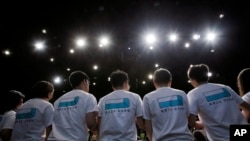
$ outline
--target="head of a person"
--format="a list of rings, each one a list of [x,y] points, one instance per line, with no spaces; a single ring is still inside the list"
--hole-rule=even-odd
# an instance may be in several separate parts
[[[161,87],[171,86],[172,79],[172,75],[170,71],[164,68],[161,68],[157,69],[154,73],[153,79],[154,85],[156,88]]]
[[[47,99],[49,100],[53,98],[54,90],[54,86],[51,82],[45,81],[41,80],[43,81],[37,81],[39,82],[35,83],[31,89],[31,98],[38,98]]]
[[[113,89],[117,90],[118,89],[122,89],[129,90],[130,86],[129,85],[129,78],[127,73],[121,70],[115,70],[117,71],[113,71],[110,76],[110,82],[113,88]]]
[[[242,70],[241,70],[237,77],[237,85],[239,90],[239,94],[242,96],[248,92],[250,92],[250,68],[246,68]]]
[[[88,92],[89,90],[89,82],[90,84],[89,78],[87,74],[81,71],[76,71],[72,72],[69,76],[69,82],[72,88],[75,89],[81,89]]]
[[[15,90],[9,90],[4,96],[2,100],[4,103],[4,106],[1,106],[1,109],[0,114],[3,114],[8,111],[13,110],[15,111],[16,110],[23,104],[23,100],[25,97],[26,96],[19,91]],[[3,101],[8,101],[6,102]]]
[[[198,64],[194,65],[190,65],[188,69],[187,74],[189,80],[192,85],[192,86],[197,87],[199,85],[203,83],[207,83],[209,79],[208,72],[209,74],[209,67],[205,64]]]

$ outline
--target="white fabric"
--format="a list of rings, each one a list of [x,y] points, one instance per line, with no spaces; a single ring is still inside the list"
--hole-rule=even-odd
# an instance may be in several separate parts
[[[188,122],[189,110],[187,96],[185,92],[183,91],[168,87],[162,87],[145,95],[143,98],[144,115],[144,119],[151,120],[153,132],[152,137],[153,141],[165,141],[174,140],[178,141],[182,140],[189,141],[193,140],[193,137],[188,127]]]
[[[13,128],[15,121],[16,112],[12,110],[5,112],[3,116],[2,114],[0,117],[0,131],[3,129],[13,129]],[[1,141],[2,141],[1,137],[0,140]]]
[[[239,104],[243,103],[242,98],[233,90],[229,87],[224,85],[218,84],[209,83],[205,83],[190,91],[187,96],[190,104],[190,113],[198,116],[200,120],[203,124],[208,138],[211,141],[229,141],[230,136],[229,131],[230,124],[247,124],[247,121],[242,114],[239,108]]]
[[[48,140],[59,141],[87,141],[89,135],[86,123],[86,117],[85,119],[86,114],[90,112],[97,111],[97,103],[96,99],[93,95],[88,93],[81,90],[73,90],[58,98],[54,103],[55,111],[53,124],[52,125],[52,131],[50,135]]]
[[[246,94],[242,96],[242,99],[246,102],[250,104],[250,92],[247,92]]]
[[[116,90],[101,98],[98,104],[99,114],[99,116],[101,119],[99,135],[100,141],[108,141],[112,140],[127,141],[136,141],[137,139],[137,132],[136,125],[135,121],[137,116],[138,117],[143,116],[142,103],[142,101],[139,95],[128,91],[122,90]]]
[[[52,124],[53,116],[54,109],[52,104],[47,101],[38,98],[34,98],[27,101],[17,110],[15,124],[12,132],[12,136],[11,141],[29,141],[33,140],[40,141],[44,141],[45,135],[45,128]]]

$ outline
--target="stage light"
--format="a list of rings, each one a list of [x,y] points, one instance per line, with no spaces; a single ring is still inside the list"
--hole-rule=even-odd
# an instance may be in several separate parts
[[[77,38],[75,42],[77,47],[81,48],[85,46],[86,44],[86,40],[82,38],[78,38],[78,40]]]
[[[145,85],[146,83],[146,81],[142,81],[142,84]]]
[[[194,40],[199,40],[200,39],[200,35],[198,34],[194,34],[193,37]]]
[[[97,64],[96,66],[95,64],[93,67],[94,70],[97,70],[98,68]]]
[[[44,34],[48,33],[47,32],[46,29],[43,29],[42,32]]]
[[[43,50],[45,47],[45,43],[42,41],[37,41],[34,45],[36,50]]]
[[[62,81],[61,77],[57,76],[55,77],[53,82],[56,84],[60,84]]]
[[[108,37],[104,36],[100,38],[99,41],[99,47],[104,47],[110,44],[110,41]]]
[[[148,77],[149,79],[153,79],[153,75],[151,74],[149,74]]]
[[[54,58],[50,58],[50,62],[54,62]]]
[[[224,14],[220,14],[219,17],[220,19],[224,18]]]
[[[11,54],[9,50],[5,50],[3,51],[4,55],[9,56]]]
[[[184,46],[186,47],[184,48],[189,48],[190,47],[190,43],[186,42]]]
[[[75,51],[74,49],[70,49],[69,51],[72,55]]]
[[[155,67],[158,68],[159,66],[159,64],[155,64]]]
[[[154,34],[148,34],[147,36],[146,34],[145,41],[148,43],[146,44],[153,45],[155,43],[157,38],[156,37]]]
[[[170,34],[169,36],[169,40],[172,42],[175,42],[179,39],[178,38],[177,34]]]
[[[216,34],[212,32],[208,32],[210,33],[207,33],[206,39],[209,41],[214,41],[216,37]]]

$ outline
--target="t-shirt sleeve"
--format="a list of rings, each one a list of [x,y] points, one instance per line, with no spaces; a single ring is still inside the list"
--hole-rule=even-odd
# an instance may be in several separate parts
[[[250,104],[250,93],[248,93],[244,95],[243,94],[242,98],[244,101]]]
[[[102,106],[102,99],[100,99],[98,103],[98,117],[102,117],[103,113]]]
[[[43,116],[44,114],[43,118],[44,116],[44,122],[46,127],[47,127],[52,124],[53,119],[54,115],[54,108],[52,104],[49,105],[45,108],[44,112]]]
[[[197,100],[194,93],[190,92],[187,94],[188,101],[189,109],[190,114],[197,115],[198,115],[198,109]]]
[[[183,94],[184,107],[186,110],[186,114],[188,117],[190,113],[189,108],[189,104],[186,93]]]
[[[227,88],[230,93],[231,93],[233,98],[234,98],[235,101],[238,105],[244,102],[244,100],[231,88],[227,86],[226,88]]]
[[[89,97],[87,108],[86,113],[97,111],[98,111],[97,102],[96,98],[92,95],[90,95],[90,99]]]
[[[143,111],[144,116],[143,114],[144,119],[151,120],[150,114],[150,110],[148,98],[145,96],[144,95],[143,102],[143,107],[144,113]]]
[[[1,128],[2,129],[13,129],[15,121],[15,114],[8,116],[7,118],[5,117],[2,122],[3,124]]]
[[[136,117],[144,116],[143,115],[143,110],[142,101],[140,97],[140,96],[135,97],[137,98],[137,102],[136,105],[137,103],[136,108]]]

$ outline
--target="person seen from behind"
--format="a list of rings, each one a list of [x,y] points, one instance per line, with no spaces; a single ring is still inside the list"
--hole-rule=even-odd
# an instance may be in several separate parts
[[[153,91],[146,94],[143,98],[144,115],[146,132],[148,137],[149,141],[192,141],[194,140],[190,130],[189,131],[188,124],[189,110],[187,96],[185,92],[177,89],[171,88],[172,79],[172,75],[169,70],[163,68],[159,68],[154,72],[153,79],[153,83],[156,90]]]
[[[47,81],[40,81],[36,83],[35,83],[31,89],[31,99],[28,100],[17,110],[15,124],[12,132],[11,141],[29,141],[33,140],[40,141],[46,141],[49,133],[51,130],[51,126],[53,118],[54,109],[52,104],[48,101],[53,98],[54,91],[54,87],[53,84]]]
[[[121,70],[117,70],[112,72],[110,76],[110,80],[113,90],[113,91],[106,95],[102,97],[99,101],[98,105],[99,113],[98,118],[99,126],[98,135],[99,141],[121,140],[128,141],[137,141],[137,129],[136,125],[138,125],[139,129],[144,129],[143,116],[142,102],[141,97],[137,94],[129,91],[130,87],[129,82],[129,78],[127,73]]]
[[[16,111],[23,103],[23,101],[25,97],[26,96],[19,91],[13,90],[9,90],[9,91],[2,96],[1,95],[0,118],[0,141],[10,141],[11,136],[13,127],[15,122],[16,115]]]
[[[187,71],[187,75],[189,79],[190,83],[194,88],[188,92],[187,96],[189,101],[190,108],[190,112],[189,123],[190,127],[198,129],[204,129],[206,135],[209,141],[229,141],[230,137],[229,130],[231,124],[248,124],[246,119],[241,112],[240,109],[246,111],[246,116],[249,117],[250,105],[243,101],[243,100],[232,88],[226,85],[215,83],[208,83],[209,79],[208,72],[209,74],[209,69],[208,65],[204,64],[197,64],[195,65],[190,65]],[[197,115],[199,120],[197,122]]]
[[[89,87],[90,83],[88,75],[82,71],[78,70],[79,71],[73,71],[69,76],[69,82],[72,88],[72,90],[64,94],[60,97],[54,102],[55,112],[52,127],[52,131],[49,137],[48,141],[88,141],[89,135],[89,131],[94,132],[97,127],[97,123],[96,119],[97,115],[97,101],[93,94],[89,94]]]

